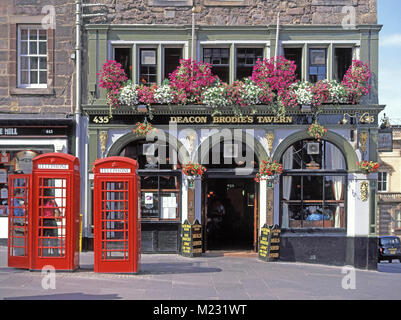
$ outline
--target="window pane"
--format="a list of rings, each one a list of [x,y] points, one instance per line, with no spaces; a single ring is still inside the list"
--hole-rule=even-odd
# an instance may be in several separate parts
[[[32,54],[37,54],[37,42],[29,42],[29,53]]]
[[[30,79],[31,77],[30,82],[32,84],[37,84],[38,82],[38,72],[36,71],[31,71],[30,74]]]
[[[180,48],[165,48],[164,67],[164,78],[168,79],[170,74],[174,72],[177,68],[179,66],[179,62],[182,57],[182,49]]]
[[[338,201],[342,201],[344,200],[345,178],[342,176],[327,176],[324,178],[325,182],[325,199],[326,203],[334,202]]]
[[[21,62],[20,66],[21,70],[28,70],[29,68],[29,61],[28,59],[30,58],[26,57],[21,57],[20,62],[21,60]]]
[[[47,58],[41,57],[40,59],[40,63],[39,68],[42,70],[46,70],[47,68]]]
[[[302,205],[298,204],[297,205],[293,205],[283,204],[283,225],[287,225],[291,228],[302,228],[303,215],[302,210]]]
[[[159,216],[159,197],[158,192],[143,190],[142,188],[141,197],[141,217],[144,218],[151,218],[153,217],[158,218]]]
[[[37,70],[38,68],[38,58],[34,57],[31,57],[30,60],[30,69],[33,70]]]
[[[323,221],[325,216],[323,212],[323,209],[322,204],[315,203],[317,204],[304,204],[303,213],[304,220],[303,223],[303,227],[308,228],[322,228],[323,226]]]
[[[27,46],[28,42],[23,41],[22,43],[21,41],[21,45],[20,52],[22,54],[27,54],[28,52]]]
[[[115,48],[114,54],[115,58],[116,61],[121,64],[124,71],[128,78],[129,79],[131,79],[132,67],[131,56],[132,58],[131,48]]]
[[[334,145],[326,141],[325,146],[325,168],[328,170],[346,170],[346,164],[345,159],[341,151]]]
[[[301,200],[302,192],[302,177],[300,176],[283,176],[283,199],[286,200]]]
[[[39,40],[46,40],[47,38],[47,34],[46,30],[41,29],[40,31],[39,29]]]
[[[317,201],[316,200],[322,201],[323,199],[323,177],[321,176],[303,176],[303,199],[304,201],[309,200]]]
[[[29,84],[29,71],[21,71],[21,76],[20,83],[23,84]]]
[[[28,38],[28,30],[26,29],[21,29],[21,40],[27,40]]]
[[[335,51],[335,67],[334,78],[339,81],[341,82],[342,81],[344,76],[351,65],[352,63],[352,48],[336,48]]]
[[[302,48],[284,48],[284,55],[287,60],[295,61],[294,62],[297,67],[295,72],[296,74],[297,79],[300,80],[302,79]]]
[[[47,82],[47,72],[45,71],[40,71],[40,84],[46,84]]]
[[[37,30],[33,29],[30,29],[29,32],[29,39],[32,40],[37,40]]]
[[[47,43],[45,42],[39,42],[39,54],[46,54],[46,51],[47,47],[46,49]]]

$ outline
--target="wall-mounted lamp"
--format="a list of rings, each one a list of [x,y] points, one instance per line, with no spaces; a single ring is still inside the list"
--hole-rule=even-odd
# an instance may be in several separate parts
[[[338,122],[339,125],[344,125],[348,123],[347,116],[351,119],[356,119],[360,120],[357,122],[362,123],[374,123],[375,121],[375,117],[370,115],[367,111],[366,113],[365,113],[361,116],[360,117],[358,113],[355,113],[355,115],[351,115],[347,113],[344,114],[343,119]]]

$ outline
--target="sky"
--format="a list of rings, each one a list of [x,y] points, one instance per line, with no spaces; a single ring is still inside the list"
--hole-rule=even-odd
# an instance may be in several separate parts
[[[377,0],[378,6],[378,23],[384,25],[379,35],[379,103],[386,105],[385,113],[390,119],[392,123],[401,125],[401,0]]]

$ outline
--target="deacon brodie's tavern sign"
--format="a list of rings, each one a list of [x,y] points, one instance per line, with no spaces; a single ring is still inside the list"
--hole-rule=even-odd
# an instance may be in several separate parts
[[[242,115],[244,116],[232,115],[178,115],[174,116],[166,115],[154,115],[151,121],[152,124],[167,124],[171,122],[179,124],[191,124],[195,125],[210,124],[216,124],[220,125],[227,124],[243,125],[274,124],[294,124],[294,116],[281,116],[259,115]],[[132,124],[143,120],[144,116],[138,115],[119,115],[117,114],[112,117],[101,115],[90,115],[90,122],[96,124]]]

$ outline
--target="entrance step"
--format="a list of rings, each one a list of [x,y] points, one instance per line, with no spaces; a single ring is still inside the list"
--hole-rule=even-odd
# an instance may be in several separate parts
[[[219,250],[212,250],[210,251],[206,251],[203,255],[203,256],[210,257],[226,256],[231,257],[237,257],[252,258],[256,258],[258,257],[258,253],[253,251],[239,251]]]

